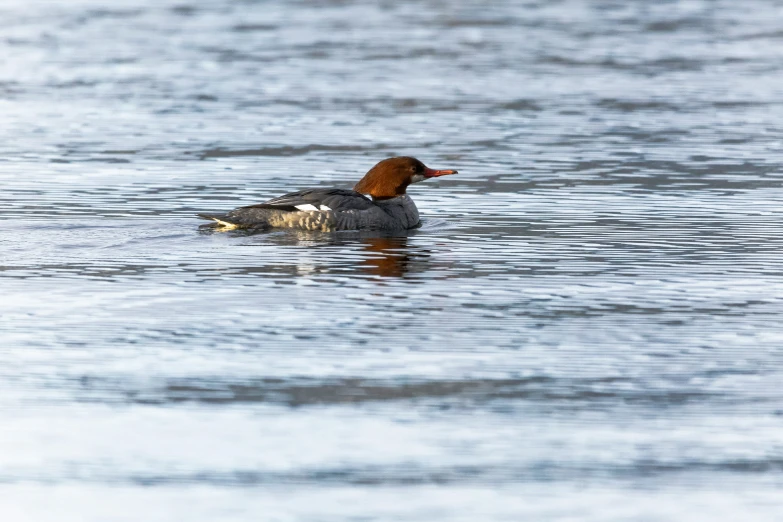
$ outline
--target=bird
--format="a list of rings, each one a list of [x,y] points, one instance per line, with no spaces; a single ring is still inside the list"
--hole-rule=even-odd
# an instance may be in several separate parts
[[[310,231],[374,230],[386,232],[399,232],[418,227],[420,223],[418,210],[406,190],[408,186],[424,180],[459,173],[452,169],[430,169],[417,159],[412,157],[403,156],[384,159],[371,168],[352,190],[315,188],[289,193],[262,203],[237,208],[225,214],[196,214],[200,218],[214,221],[213,226],[219,230],[248,229],[255,231],[282,228]]]

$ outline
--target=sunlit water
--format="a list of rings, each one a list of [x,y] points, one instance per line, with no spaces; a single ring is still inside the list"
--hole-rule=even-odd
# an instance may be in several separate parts
[[[7,0],[0,5],[0,355],[0,518],[10,521],[246,521],[457,521],[532,520],[653,521],[780,520],[783,507],[783,130],[783,4],[774,1],[282,2],[157,0],[52,2]],[[378,159],[399,154],[415,155],[432,167],[460,169],[459,175],[411,187],[424,226],[406,235],[204,233],[194,212],[226,210],[310,186],[351,187]]]

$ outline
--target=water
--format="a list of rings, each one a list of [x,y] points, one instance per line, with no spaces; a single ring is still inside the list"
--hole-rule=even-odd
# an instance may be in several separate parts
[[[5,1],[0,7],[0,290],[0,416],[0,514],[4,520],[443,521],[535,520],[650,521],[779,520],[783,509],[783,310],[782,231],[783,3],[770,1],[327,2],[175,1]],[[424,226],[406,235],[202,233],[193,213],[226,210],[306,187],[351,187],[375,161],[397,154],[415,155],[434,168],[458,168],[461,174],[411,187]]]

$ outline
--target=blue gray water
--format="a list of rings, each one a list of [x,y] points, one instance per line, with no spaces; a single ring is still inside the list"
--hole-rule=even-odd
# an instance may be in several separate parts
[[[354,1],[3,0],[0,14],[0,519],[11,521],[674,521],[774,521],[783,517],[783,4],[779,1]],[[461,174],[411,187],[424,226],[406,235],[201,233],[194,212],[231,209],[305,187],[351,187],[378,159],[412,154],[434,168],[458,168]]]

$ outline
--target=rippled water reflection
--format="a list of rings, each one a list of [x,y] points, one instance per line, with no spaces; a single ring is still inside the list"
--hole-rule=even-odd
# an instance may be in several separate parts
[[[0,337],[4,364],[0,370],[0,513],[4,520],[564,520],[777,520],[783,506],[783,395],[781,161],[783,103],[781,2],[625,2],[570,0],[551,2],[375,2],[129,1],[13,2],[1,5],[0,140]],[[194,212],[229,209],[309,186],[350,187],[377,159],[398,154],[416,155],[429,164],[459,168],[460,175],[412,187],[424,226],[407,234],[212,233],[200,229]]]

